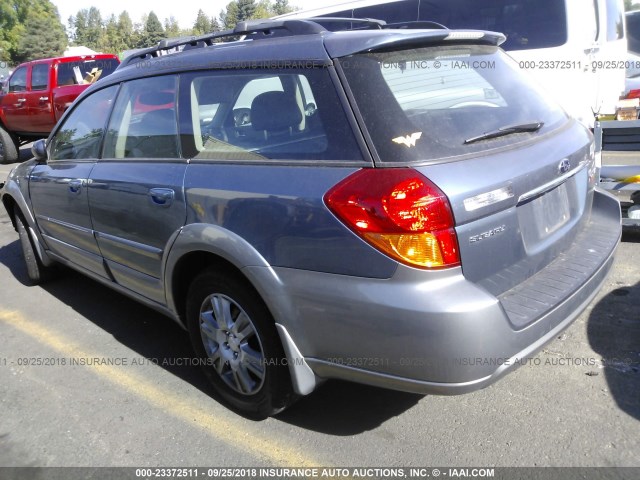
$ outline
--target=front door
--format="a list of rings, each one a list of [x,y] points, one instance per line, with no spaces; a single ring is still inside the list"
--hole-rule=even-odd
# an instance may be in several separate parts
[[[50,251],[75,264],[94,273],[107,277],[94,235],[90,216],[87,185],[90,174],[96,162],[111,104],[117,90],[117,85],[98,91],[80,103],[67,118],[63,125],[57,129],[48,146],[49,158],[46,164],[37,165],[31,173],[29,187],[31,199],[39,228]]]

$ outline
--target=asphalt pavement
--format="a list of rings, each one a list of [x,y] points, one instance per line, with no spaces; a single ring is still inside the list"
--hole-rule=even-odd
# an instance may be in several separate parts
[[[74,272],[64,270],[58,279],[40,287],[29,286],[17,236],[4,210],[0,212],[0,466],[258,467],[262,466],[387,467],[450,466],[454,467],[553,466],[640,466],[640,235],[628,233],[619,248],[615,265],[600,294],[574,324],[525,365],[485,390],[454,397],[413,395],[340,382],[329,382],[276,417],[258,423],[233,413],[218,402],[200,371],[185,360],[191,358],[187,335],[174,322]],[[11,166],[0,166],[1,182]]]

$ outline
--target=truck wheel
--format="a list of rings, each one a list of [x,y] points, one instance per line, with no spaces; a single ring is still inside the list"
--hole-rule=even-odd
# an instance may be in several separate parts
[[[207,270],[194,280],[189,290],[187,304],[187,321],[192,344],[206,375],[221,398],[234,409],[248,416],[261,419],[276,414],[288,406],[295,399],[285,356],[272,316],[258,294],[244,279],[214,270]]]
[[[18,232],[28,276],[33,285],[37,285],[45,282],[49,280],[53,277],[53,267],[46,267],[41,261],[34,246],[33,242],[28,232],[28,228],[25,220],[20,210],[16,208],[15,213],[15,218],[16,228]]]
[[[16,143],[11,135],[4,128],[0,126],[0,163],[5,164],[13,163],[17,161],[19,156],[19,150]]]

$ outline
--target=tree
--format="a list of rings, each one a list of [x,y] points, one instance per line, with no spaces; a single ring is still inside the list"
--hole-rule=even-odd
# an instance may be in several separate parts
[[[117,37],[122,43],[117,52],[120,53],[125,50],[131,49],[138,41],[136,33],[134,29],[133,23],[127,11],[123,11],[118,17],[117,26]]]
[[[292,12],[296,9],[292,7],[289,4],[288,0],[276,0],[274,5],[272,9],[274,15],[281,15]]]
[[[225,10],[221,11],[220,16],[221,22],[225,29],[233,29],[238,22],[238,2],[235,0],[230,2],[227,6]]]
[[[215,17],[212,17],[210,20],[210,31],[213,32],[218,32],[222,30],[218,21]]]
[[[636,4],[632,3],[632,0],[624,0],[624,3],[625,11],[639,10],[640,8],[640,4],[634,3]]]
[[[25,31],[17,46],[15,60],[21,62],[44,58],[59,56],[64,52],[68,41],[65,30],[59,19],[56,18],[57,22],[52,21],[53,19],[37,11],[33,11],[27,18],[25,25]]]
[[[236,19],[238,23],[246,20],[252,19],[256,10],[257,6],[255,0],[236,0],[237,6],[237,15]]]
[[[167,19],[165,19],[164,27],[166,38],[173,38],[181,36],[182,32],[176,19],[172,15]]]
[[[196,20],[193,26],[193,35],[200,35],[211,32],[211,23],[210,21],[202,9],[199,9]]]
[[[78,11],[73,21],[74,31],[73,38],[74,44],[88,47],[95,50],[99,50],[106,40],[102,36],[106,34],[101,14],[98,8],[92,6],[88,9],[82,9]]]
[[[256,6],[254,11],[250,18],[253,19],[268,18],[272,16],[273,8],[269,0],[260,0]]]
[[[64,27],[61,22],[57,9],[50,0],[0,0],[0,60],[7,61],[11,63],[19,63],[25,54],[25,44],[23,37],[27,33],[26,25],[29,21],[31,25],[32,30],[38,17],[49,22],[45,29],[51,31],[53,41],[60,30],[64,33]],[[66,46],[66,33],[65,35],[65,48]],[[30,36],[34,33],[30,31]]]
[[[155,46],[160,41],[166,37],[164,29],[157,16],[152,10],[148,15],[144,24],[144,28],[141,34],[138,44],[138,48],[145,48]]]

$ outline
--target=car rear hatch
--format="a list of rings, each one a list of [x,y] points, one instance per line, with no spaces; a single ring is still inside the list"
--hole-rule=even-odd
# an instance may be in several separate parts
[[[510,59],[496,46],[458,44],[440,45],[351,55],[339,61],[357,113],[365,127],[378,166],[411,168],[430,180],[447,196],[454,218],[461,265],[465,277],[499,298],[515,329],[523,328],[572,294],[599,269],[611,253],[619,237],[615,214],[604,220],[592,218],[595,181],[593,138],[586,129],[570,118],[516,68]]]

